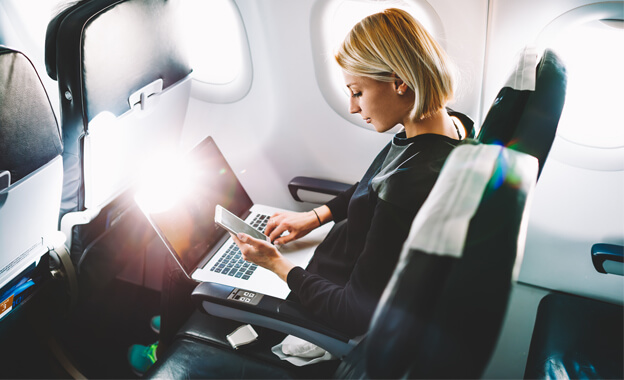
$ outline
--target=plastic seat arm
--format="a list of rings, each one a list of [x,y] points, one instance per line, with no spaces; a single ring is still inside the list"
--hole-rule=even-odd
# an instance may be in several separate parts
[[[193,299],[204,312],[219,317],[268,328],[298,337],[325,349],[332,354],[340,358],[346,356],[353,348],[357,344],[357,340],[351,339],[347,336],[326,326],[300,305],[292,301],[277,298],[221,284],[204,282],[197,286],[192,294]]]
[[[609,273],[624,276],[624,247],[620,245],[608,244],[601,243],[599,244],[594,244],[591,249],[592,258],[592,262],[596,270],[601,273],[605,274]]]
[[[303,202],[298,193],[299,190],[302,190],[325,194],[334,196],[350,188],[352,185],[340,182],[309,177],[298,176],[293,178],[289,183],[288,186],[290,193],[294,200],[301,202]]]

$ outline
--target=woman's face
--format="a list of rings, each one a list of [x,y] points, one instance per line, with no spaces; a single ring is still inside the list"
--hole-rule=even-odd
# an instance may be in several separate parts
[[[389,130],[398,124],[404,124],[413,104],[409,102],[409,95],[405,92],[406,85],[402,84],[397,86],[397,82],[382,82],[371,78],[360,76],[354,76],[347,73],[343,72],[345,83],[351,93],[349,108],[349,113],[359,113],[366,122],[373,125],[376,131],[381,133]],[[399,91],[403,91],[403,95],[399,95]]]

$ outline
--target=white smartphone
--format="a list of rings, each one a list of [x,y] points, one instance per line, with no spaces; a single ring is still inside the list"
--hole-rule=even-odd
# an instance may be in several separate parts
[[[226,209],[219,205],[217,205],[215,209],[215,223],[233,234],[237,234],[241,232],[257,239],[269,241],[269,237],[256,229]]]

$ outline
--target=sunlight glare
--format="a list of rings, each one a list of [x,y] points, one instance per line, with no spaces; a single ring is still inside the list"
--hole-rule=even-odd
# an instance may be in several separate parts
[[[135,200],[139,206],[145,213],[156,214],[168,211],[180,204],[183,201],[194,195],[196,183],[196,173],[198,173],[193,162],[183,157],[162,156],[152,161],[143,170],[140,174],[138,189],[135,195]]]

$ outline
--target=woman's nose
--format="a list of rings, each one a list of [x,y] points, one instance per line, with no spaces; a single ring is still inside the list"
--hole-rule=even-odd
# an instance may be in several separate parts
[[[355,98],[351,98],[350,100],[349,107],[349,111],[351,114],[355,114],[360,112],[361,110],[357,101]]]

